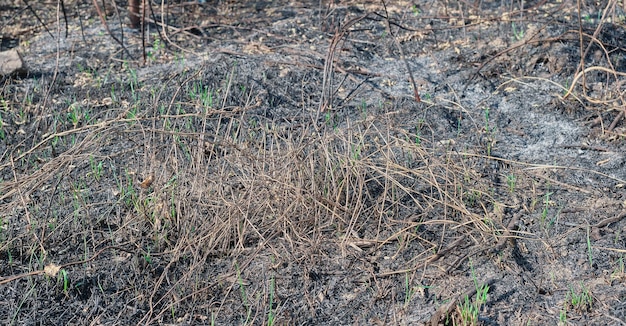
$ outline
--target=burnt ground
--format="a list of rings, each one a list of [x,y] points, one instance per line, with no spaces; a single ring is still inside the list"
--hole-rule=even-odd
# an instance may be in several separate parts
[[[626,172],[623,82],[626,73],[625,12],[615,3],[573,2],[513,1],[452,2],[419,0],[390,2],[385,9],[380,1],[356,2],[296,1],[173,3],[162,10],[156,3],[146,35],[144,63],[141,33],[129,28],[122,0],[105,8],[110,34],[103,26],[91,1],[67,2],[67,26],[53,2],[31,3],[32,12],[21,2],[0,1],[2,48],[17,47],[28,66],[28,74],[2,78],[0,117],[0,320],[1,324],[344,325],[626,325],[625,242]],[[422,101],[415,100],[410,74],[414,76]]]

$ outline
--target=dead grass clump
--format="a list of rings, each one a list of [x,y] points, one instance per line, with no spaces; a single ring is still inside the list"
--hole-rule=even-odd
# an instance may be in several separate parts
[[[462,243],[459,239],[470,233],[475,240],[489,241],[495,225],[485,222],[483,200],[489,196],[476,173],[471,168],[471,159],[450,155],[452,143],[434,143],[393,125],[392,116],[369,116],[339,128],[283,125],[223,109],[211,114],[190,116],[186,114],[126,119],[124,114],[95,126],[73,129],[47,138],[20,156],[24,175],[15,175],[14,181],[2,184],[3,211],[12,213],[2,250],[31,248],[19,254],[38,258],[30,268],[40,270],[62,250],[76,250],[76,260],[60,266],[65,269],[82,262],[105,258],[118,262],[133,262],[125,272],[142,275],[134,286],[141,293],[147,312],[143,321],[155,321],[182,302],[202,298],[212,303],[219,299],[211,294],[227,279],[234,285],[241,281],[233,275],[211,276],[210,260],[228,257],[234,262],[230,270],[244,270],[255,256],[267,250],[276,262],[310,258],[322,246],[335,246],[343,250],[378,250],[390,245],[396,248],[395,255],[405,259],[401,269],[380,271],[381,276],[412,270],[428,265]],[[46,142],[70,135],[77,139],[64,154],[51,158],[37,170],[31,159],[46,152]],[[429,236],[414,234],[421,225],[428,225]],[[172,128],[183,125],[186,120],[190,131]],[[107,148],[115,153],[104,157],[101,152]],[[41,199],[36,202],[28,201],[35,193]]]
[[[495,239],[497,223],[486,218],[485,210],[492,209],[492,200],[480,178],[470,167],[472,159],[466,157],[460,165],[457,156],[448,155],[451,145],[418,140],[419,136],[393,127],[391,121],[383,117],[369,117],[339,129],[307,127],[292,128],[267,121],[250,125],[250,120],[228,114],[221,114],[206,119],[206,124],[214,126],[215,134],[206,135],[203,146],[198,133],[180,134],[181,142],[191,148],[188,159],[174,160],[170,153],[176,153],[180,144],[171,143],[171,148],[156,153],[150,171],[161,171],[152,189],[164,203],[161,207],[169,206],[152,232],[152,239],[166,233],[168,245],[160,249],[169,252],[170,262],[164,272],[183,256],[191,257],[188,272],[177,276],[180,284],[188,284],[207,272],[204,265],[212,257],[232,257],[234,261],[244,260],[236,269],[244,269],[255,255],[268,250],[276,262],[284,262],[313,256],[322,244],[358,251],[378,249],[388,245],[399,246],[395,254],[409,257],[400,273],[422,267],[440,258],[464,242],[459,240],[470,233],[475,241],[485,244]],[[412,232],[422,225],[429,225],[432,237],[423,239]],[[424,251],[416,253],[409,239],[416,240]],[[199,292],[189,288],[179,296],[193,296]],[[154,289],[164,286],[162,277]],[[380,274],[397,273],[387,269]],[[224,122],[223,129],[216,127]]]

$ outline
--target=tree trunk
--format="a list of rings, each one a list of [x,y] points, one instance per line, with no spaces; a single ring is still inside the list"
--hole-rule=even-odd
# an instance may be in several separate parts
[[[129,16],[131,24],[129,25],[133,28],[139,28],[141,23],[140,4],[140,0],[129,0],[128,2]]]

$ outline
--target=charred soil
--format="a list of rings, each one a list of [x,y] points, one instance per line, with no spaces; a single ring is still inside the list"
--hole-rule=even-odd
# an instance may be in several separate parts
[[[28,74],[2,77],[0,96],[0,316],[1,324],[348,325],[626,325],[626,220],[626,156],[624,115],[626,16],[617,3],[529,1],[400,1],[384,4],[380,1],[268,1],[154,2],[148,10],[145,33],[130,28],[123,0],[101,9],[107,28],[90,1],[74,1],[57,8],[56,3],[40,2],[27,7],[16,1],[0,1],[2,49],[17,47],[27,64]]]

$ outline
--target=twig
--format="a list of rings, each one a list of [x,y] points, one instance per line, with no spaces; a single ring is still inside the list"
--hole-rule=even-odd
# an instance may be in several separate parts
[[[516,231],[517,229],[517,224],[521,218],[522,214],[521,212],[517,212],[510,221],[508,225],[501,236],[500,235],[500,239],[498,242],[493,248],[491,252],[493,253],[497,253],[498,252],[503,248],[506,243],[506,241],[510,239],[514,239],[515,238],[510,238],[511,231]]]
[[[333,66],[335,59],[335,52],[338,45],[345,35],[349,32],[348,30],[351,26],[367,17],[369,13],[363,15],[352,19],[345,23],[345,25],[337,29],[329,46],[325,60],[322,87],[322,96],[320,101],[317,119],[319,118],[319,113],[324,112],[328,109],[332,108],[332,97],[334,92],[332,89],[332,84]]]
[[[329,46],[325,59],[325,63],[323,71],[322,94],[319,105],[319,112],[324,112],[332,106],[332,88],[330,84],[332,80],[333,71],[332,66],[333,66],[335,50],[339,42],[343,37],[345,33],[342,31],[337,31],[333,37]]]
[[[130,58],[134,60],[134,58],[130,52],[118,38],[113,34],[109,28],[105,18],[105,16],[97,2],[97,0],[93,0],[93,2],[99,17],[108,34],[111,36],[114,41],[116,41],[129,56]]]
[[[584,72],[588,69],[584,69],[584,59],[587,55],[591,48],[592,42],[588,44],[583,54],[582,51],[582,41],[583,43],[582,36],[583,36],[582,31],[582,27],[579,27],[579,34],[581,53],[581,62],[577,68],[577,72],[576,76],[580,77],[580,71]],[[592,39],[597,39],[598,35],[602,29],[603,25],[606,20],[606,14],[610,11],[610,7],[614,7],[617,1],[609,1],[603,12],[602,16],[597,27],[592,36]],[[578,6],[579,18],[579,26],[581,25],[580,18],[581,7],[580,4],[580,0],[577,1]],[[583,94],[585,87],[585,80],[583,76]],[[572,87],[574,84],[572,82]]]
[[[621,72],[609,69],[604,67],[598,66],[593,66],[585,69],[577,74],[574,78],[567,92],[563,97],[563,99],[565,99],[572,93],[573,89],[575,86],[577,81],[588,72],[596,70],[610,73],[621,76],[626,77],[626,73]]]
[[[390,24],[389,15],[387,11],[387,7],[385,1],[381,0],[385,11],[385,17],[388,31],[400,53],[400,58],[404,63],[406,67],[413,89],[415,101],[419,103],[421,99],[418,92],[417,85],[414,79],[412,71],[405,56],[403,49],[393,33]]]
[[[28,0],[23,0],[29,10],[36,18],[42,25],[44,28],[53,39],[54,39],[54,36],[48,28],[47,26],[41,19],[30,5],[27,1]]]

